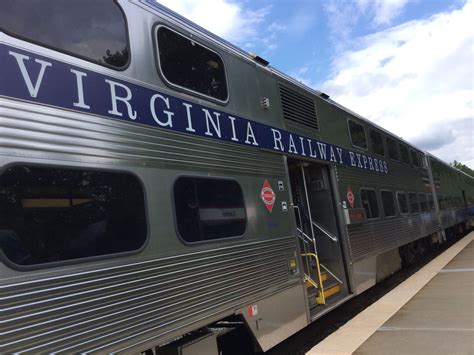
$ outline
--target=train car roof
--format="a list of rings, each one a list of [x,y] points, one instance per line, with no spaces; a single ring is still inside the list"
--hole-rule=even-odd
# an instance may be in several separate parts
[[[469,178],[474,179],[474,176],[472,176],[461,170],[447,163],[441,159],[428,152],[425,152],[426,155],[431,158],[451,169],[456,171],[464,175]]]

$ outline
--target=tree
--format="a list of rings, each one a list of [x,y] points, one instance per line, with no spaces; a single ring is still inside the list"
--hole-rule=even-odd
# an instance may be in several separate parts
[[[464,164],[455,160],[450,165],[455,168],[471,176],[472,177],[474,177],[474,170],[473,170]]]

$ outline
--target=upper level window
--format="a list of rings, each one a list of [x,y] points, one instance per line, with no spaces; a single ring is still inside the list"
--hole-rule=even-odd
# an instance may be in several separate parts
[[[410,150],[410,152],[412,163],[415,167],[419,167],[420,165],[419,160],[419,156],[417,152],[413,150]]]
[[[365,189],[361,189],[361,196],[362,206],[365,210],[367,218],[368,219],[378,218],[380,214],[379,211],[378,203],[375,191],[373,190]]]
[[[399,160],[399,157],[397,147],[397,141],[389,137],[386,137],[386,141],[387,145],[389,158],[393,159],[394,160]]]
[[[221,58],[217,53],[186,37],[178,33],[163,26],[157,26],[157,39],[159,59],[159,66],[164,77],[169,83],[221,101],[226,101],[228,97],[226,78],[224,64]]]
[[[371,145],[373,152],[378,155],[383,156],[385,155],[385,151],[383,141],[382,135],[381,133],[371,129],[369,129],[369,133]]]
[[[397,198],[399,209],[399,210],[401,214],[408,213],[408,204],[407,197],[405,192],[397,192]]]
[[[400,143],[399,147],[400,149],[400,151],[401,161],[406,164],[409,165],[410,163],[409,151],[406,145]]]
[[[82,58],[117,68],[124,68],[129,63],[129,56],[126,21],[121,9],[115,1],[75,0],[0,0],[0,29],[11,35]]]
[[[351,120],[348,120],[348,124],[350,136],[353,145],[360,148],[365,149],[367,149],[367,143],[365,129],[363,125]]]
[[[175,182],[174,189],[174,197],[178,232],[185,241],[190,243],[202,241],[219,239],[239,236],[243,235],[246,229],[246,214],[242,190],[239,184],[233,180],[209,178],[189,177],[181,177]]]
[[[428,163],[427,158],[424,154],[420,153],[418,154],[420,166],[424,168],[428,168]]]
[[[18,265],[34,265],[116,253],[135,251],[141,248],[146,241],[147,229],[145,204],[142,185],[135,176],[120,172],[111,172],[82,169],[56,168],[23,165],[7,168],[0,177],[0,247],[6,257],[12,262]]]
[[[410,193],[408,194],[410,209],[411,213],[419,213],[420,211],[417,195],[416,193]]]
[[[389,217],[394,216],[396,215],[396,211],[394,197],[392,192],[390,191],[381,191],[381,199],[385,217]]]

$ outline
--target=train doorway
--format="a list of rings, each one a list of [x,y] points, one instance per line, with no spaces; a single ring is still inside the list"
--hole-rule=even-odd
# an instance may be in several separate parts
[[[293,206],[302,256],[308,300],[313,315],[326,308],[319,306],[335,304],[348,294],[347,281],[337,225],[336,210],[333,199],[333,190],[329,176],[328,166],[323,164],[311,163],[295,160],[288,160],[288,168],[293,200]]]

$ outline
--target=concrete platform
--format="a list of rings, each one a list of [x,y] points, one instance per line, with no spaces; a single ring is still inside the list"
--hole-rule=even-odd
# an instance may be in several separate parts
[[[429,354],[474,354],[474,231],[465,237],[432,261],[419,271],[325,339],[306,354]]]

